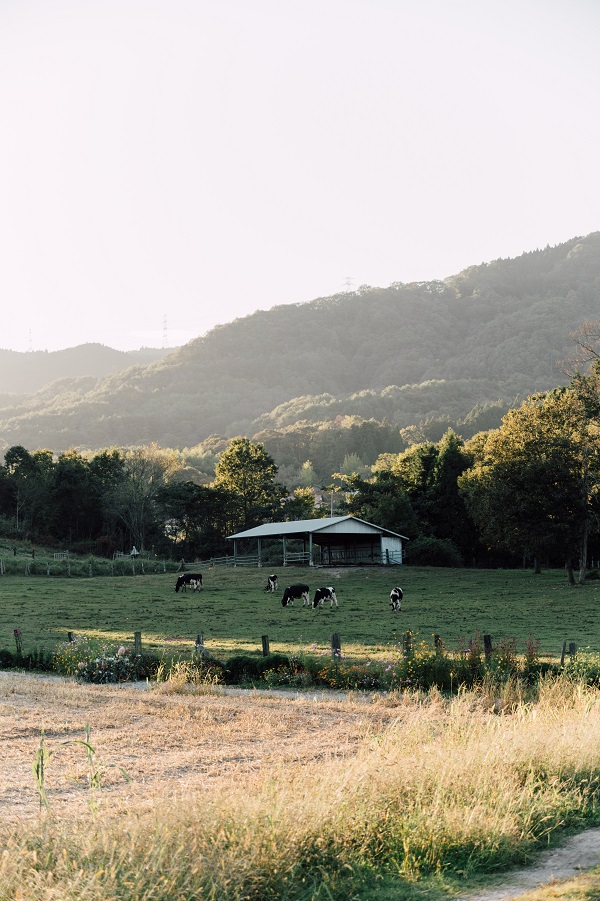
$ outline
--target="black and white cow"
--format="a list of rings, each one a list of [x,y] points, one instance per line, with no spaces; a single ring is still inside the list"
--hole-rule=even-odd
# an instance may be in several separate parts
[[[314,609],[319,606],[323,606],[325,600],[329,599],[331,609],[334,605],[338,608],[338,603],[335,590],[333,587],[321,587],[316,590],[312,605]]]
[[[282,606],[293,606],[294,599],[298,598],[303,598],[303,606],[310,606],[310,601],[309,596],[310,590],[308,585],[302,584],[296,584],[285,588],[282,600]]]
[[[267,584],[264,589],[266,592],[270,592],[275,593],[278,589],[278,578],[276,574],[272,574],[267,577]]]
[[[403,590],[399,587],[394,587],[390,593],[390,602],[391,608],[393,612],[397,612],[401,610],[401,604],[403,597]]]
[[[185,591],[189,585],[194,591],[200,591],[203,589],[202,578],[202,574],[198,573],[183,573],[177,577],[175,588],[176,593],[181,589]]]

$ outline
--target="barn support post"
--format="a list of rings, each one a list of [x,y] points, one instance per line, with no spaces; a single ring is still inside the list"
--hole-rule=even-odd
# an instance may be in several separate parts
[[[260,536],[257,541],[258,563],[258,567],[262,567],[261,546],[261,541]]]
[[[313,551],[312,532],[309,532],[309,565],[313,567]]]
[[[285,537],[282,538],[283,546],[283,567],[287,566],[287,550],[286,541]]]

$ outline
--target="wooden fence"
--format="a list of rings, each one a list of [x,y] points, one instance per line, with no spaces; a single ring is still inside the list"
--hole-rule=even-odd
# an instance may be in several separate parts
[[[576,656],[578,648],[576,642],[563,640],[560,667],[564,665],[566,654],[572,659]],[[403,634],[401,641],[403,657],[410,657],[414,651],[412,632],[408,631]],[[331,653],[333,657],[341,658],[342,654],[341,636],[336,632],[331,635]],[[205,647],[203,634],[199,633],[196,637],[194,645],[195,652],[203,656],[209,656]],[[486,633],[483,637],[485,658],[489,659],[493,653],[492,636]],[[16,627],[13,631],[18,656],[22,656],[23,644],[22,631]],[[142,652],[142,631],[134,631],[134,654],[140,656]],[[270,656],[270,640],[268,635],[261,636],[262,656]],[[444,648],[441,636],[434,634],[434,646],[436,654],[442,655]],[[76,637],[74,632],[68,631],[68,642],[74,642]]]

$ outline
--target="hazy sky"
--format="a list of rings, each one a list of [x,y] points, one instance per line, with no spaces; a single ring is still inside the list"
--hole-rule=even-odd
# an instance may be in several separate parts
[[[278,304],[303,301],[353,287],[442,278],[470,265],[558,243],[600,229],[600,2],[596,0],[0,0],[0,296],[2,303],[1,348],[53,350],[95,340],[119,349],[164,345],[176,346],[220,323]]]

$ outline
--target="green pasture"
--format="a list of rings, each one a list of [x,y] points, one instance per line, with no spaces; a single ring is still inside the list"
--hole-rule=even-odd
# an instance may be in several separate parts
[[[433,644],[433,634],[439,634],[448,650],[457,650],[478,632],[490,634],[495,644],[506,639],[516,639],[518,652],[523,653],[529,635],[538,643],[540,655],[557,659],[564,640],[577,642],[578,646],[600,652],[600,580],[590,580],[584,587],[569,588],[564,570],[544,571],[540,576],[524,570],[447,569],[405,566],[330,570],[302,568],[277,568],[280,588],[276,595],[264,593],[267,570],[255,568],[203,568],[204,591],[174,592],[176,575],[169,573],[67,578],[41,575],[0,575],[0,646],[14,650],[13,629],[21,629],[24,652],[43,647],[51,649],[67,638],[68,631],[107,641],[131,642],[135,631],[141,631],[144,649],[192,650],[196,635],[202,632],[207,649],[217,658],[261,650],[261,635],[269,635],[271,651],[328,650],[333,632],[340,633],[343,654],[353,658],[386,654],[408,629],[420,640]],[[308,582],[312,594],[317,587],[331,584],[336,588],[340,609],[293,607],[283,608],[280,600],[285,584]],[[389,590],[397,584],[404,589],[403,610],[395,615],[389,607]]]

